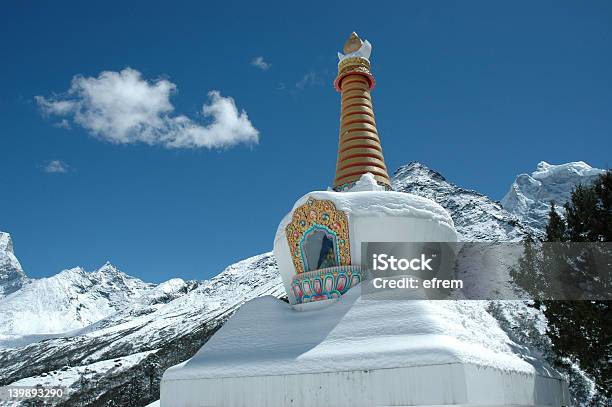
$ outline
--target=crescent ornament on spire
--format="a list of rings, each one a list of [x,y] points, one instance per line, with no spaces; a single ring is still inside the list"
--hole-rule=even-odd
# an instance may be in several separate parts
[[[349,38],[346,42],[343,48],[344,54],[338,52],[338,57],[340,62],[347,58],[356,57],[361,57],[369,60],[371,54],[372,46],[370,42],[366,40],[362,41],[356,32],[353,32]]]

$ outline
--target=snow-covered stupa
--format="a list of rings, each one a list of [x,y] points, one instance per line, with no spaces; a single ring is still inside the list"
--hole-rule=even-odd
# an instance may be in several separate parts
[[[569,405],[566,385],[561,378],[538,361],[521,356],[482,304],[472,302],[409,300],[400,298],[364,299],[361,294],[362,281],[361,248],[363,242],[456,242],[457,236],[452,219],[446,210],[432,200],[405,193],[392,191],[374,118],[370,91],[375,83],[370,67],[371,44],[352,33],[340,55],[335,86],[342,96],[338,157],[333,190],[311,192],[301,197],[281,222],[275,235],[274,252],[290,304],[273,297],[263,297],[245,303],[213,337],[189,360],[168,369],[164,374],[161,385],[161,406],[440,406],[444,405],[481,406]]]
[[[291,304],[338,298],[361,281],[361,242],[453,242],[457,240],[453,222],[446,210],[431,200],[413,195],[392,191],[373,112],[371,90],[376,83],[370,69],[371,43],[360,39],[356,33],[352,33],[344,47],[344,54],[339,53],[338,75],[334,86],[341,94],[340,130],[337,162],[333,190],[310,192],[298,200],[293,209],[280,223],[274,240],[274,252]]]

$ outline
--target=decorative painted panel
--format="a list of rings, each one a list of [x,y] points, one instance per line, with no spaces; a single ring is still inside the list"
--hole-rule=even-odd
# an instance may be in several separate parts
[[[339,266],[308,272],[297,274],[292,281],[291,287],[297,304],[302,303],[338,298],[350,289],[361,282],[361,271],[359,266]]]
[[[334,257],[326,260],[323,264],[329,266],[332,259],[337,266],[350,265],[351,263],[348,217],[344,212],[337,210],[333,202],[329,200],[317,200],[310,197],[307,202],[294,211],[291,223],[287,225],[285,230],[288,244],[291,251],[291,256],[295,269],[298,274],[314,270],[309,267],[308,256],[305,252],[309,237],[313,232],[322,231],[325,235],[320,238],[330,240],[334,247],[328,247],[326,254]],[[318,268],[321,264],[320,260],[314,267]]]

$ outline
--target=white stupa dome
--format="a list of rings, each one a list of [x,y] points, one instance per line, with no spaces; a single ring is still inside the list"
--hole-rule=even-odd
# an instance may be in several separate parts
[[[292,304],[322,300],[338,297],[361,282],[361,242],[456,242],[457,238],[452,218],[444,208],[430,199],[406,193],[387,191],[378,185],[371,174],[364,174],[351,190],[345,192],[317,191],[308,193],[298,200],[291,211],[281,221],[275,236],[274,251],[287,294]]]

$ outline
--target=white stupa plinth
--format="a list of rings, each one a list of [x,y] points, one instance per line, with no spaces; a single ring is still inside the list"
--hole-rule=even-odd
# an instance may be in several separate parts
[[[366,173],[350,192],[314,191],[301,198],[280,224],[275,238],[274,251],[291,305],[272,297],[258,298],[247,303],[189,360],[166,370],[161,383],[161,406],[443,406],[554,406],[569,405],[567,387],[561,378],[538,362],[537,358],[527,359],[514,352],[512,342],[485,308],[485,303],[476,301],[374,300],[362,298],[359,282],[361,242],[456,241],[452,220],[446,211],[433,201],[408,194],[380,190],[373,178]]]

